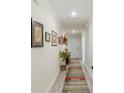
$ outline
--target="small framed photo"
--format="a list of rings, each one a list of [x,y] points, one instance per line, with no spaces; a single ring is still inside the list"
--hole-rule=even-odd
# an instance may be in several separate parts
[[[58,37],[58,44],[61,44],[61,37]]]
[[[43,25],[41,23],[31,20],[31,47],[43,47]]]
[[[51,42],[52,46],[57,46],[57,39],[58,41],[57,33],[53,31],[52,30],[51,37]]]
[[[62,46],[63,42],[63,36],[61,36],[60,39],[60,43]]]
[[[50,34],[47,32],[45,32],[45,40],[46,42],[50,42]]]

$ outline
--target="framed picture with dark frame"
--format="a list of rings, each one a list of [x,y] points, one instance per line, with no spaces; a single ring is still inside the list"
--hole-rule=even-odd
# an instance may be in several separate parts
[[[32,19],[31,20],[31,47],[43,47],[43,25],[41,23],[37,22]]]
[[[58,44],[61,44],[61,37],[58,37]]]
[[[63,42],[63,36],[61,36],[60,39],[60,43],[62,46]]]
[[[51,42],[52,46],[57,46],[57,39],[58,41],[57,33],[53,31],[51,33]]]
[[[46,42],[50,42],[50,34],[47,32],[45,32],[45,40]]]

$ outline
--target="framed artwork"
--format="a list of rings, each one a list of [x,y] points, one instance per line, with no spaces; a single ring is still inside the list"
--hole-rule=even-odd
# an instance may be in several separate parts
[[[60,39],[60,43],[62,46],[63,42],[63,36],[61,36]]]
[[[61,37],[58,37],[58,44],[61,44]]]
[[[45,32],[45,40],[46,42],[50,42],[50,34],[47,32]]]
[[[43,47],[43,25],[41,23],[31,20],[31,47]]]
[[[57,37],[57,33],[53,31],[52,30],[51,37],[51,42],[52,46],[57,46],[57,39],[58,41]]]
[[[58,37],[58,44],[62,45],[63,43],[63,36],[59,36],[61,37]]]

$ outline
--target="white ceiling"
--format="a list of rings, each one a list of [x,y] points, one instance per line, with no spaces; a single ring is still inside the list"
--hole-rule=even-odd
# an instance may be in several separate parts
[[[77,27],[81,27],[86,23],[87,23],[88,20],[91,16],[92,18],[92,9],[93,3],[92,5],[93,1],[91,0],[47,0],[49,4],[54,11],[55,13],[58,17],[63,26],[67,26],[65,27],[69,26],[72,27],[76,26]],[[72,11],[76,11],[77,13],[77,17],[75,18],[70,18],[71,13]]]

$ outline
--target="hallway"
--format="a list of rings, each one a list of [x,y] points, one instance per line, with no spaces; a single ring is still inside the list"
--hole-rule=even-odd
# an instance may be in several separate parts
[[[0,37],[1,43],[0,52],[1,56],[0,61],[0,93],[124,93],[124,0],[1,0],[1,7],[0,5],[1,13],[1,30]]]
[[[67,74],[65,79],[65,83],[63,88],[63,92],[61,93],[90,93],[88,88],[87,81],[86,80],[83,72],[79,61],[77,60],[71,60],[70,64],[69,65]]]
[[[31,8],[31,92],[34,93],[92,93],[93,81],[93,68],[92,70],[93,62],[93,14],[92,7],[93,1],[91,0],[31,0],[32,3]]]

